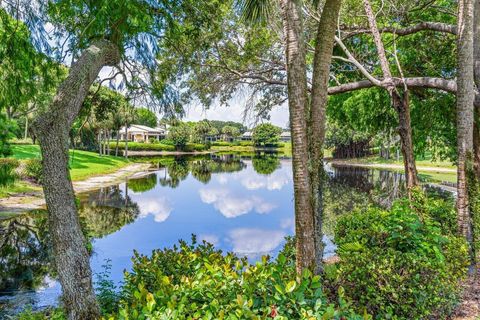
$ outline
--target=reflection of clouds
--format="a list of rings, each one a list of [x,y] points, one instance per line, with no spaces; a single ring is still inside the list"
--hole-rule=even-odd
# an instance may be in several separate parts
[[[256,175],[250,175],[245,177],[242,181],[242,185],[246,188],[250,190],[255,190],[265,188],[268,190],[280,190],[289,183],[289,177],[285,172],[281,171],[276,171],[267,177],[263,177]]]
[[[210,189],[200,189],[199,191],[201,199],[204,203],[211,204],[227,218],[233,218],[247,213],[254,210],[258,213],[263,214],[267,213],[274,209],[275,205],[267,202],[262,198],[255,196],[250,196],[244,197],[233,195],[226,189],[216,189],[212,188]]]
[[[228,183],[228,179],[226,175],[222,174],[218,176],[217,175],[217,180],[219,184],[224,185]]]
[[[233,252],[244,255],[255,255],[267,254],[271,252],[280,245],[286,235],[282,230],[266,230],[251,228],[239,228],[231,230],[228,234],[228,239],[233,245]]]
[[[218,245],[220,241],[219,242],[219,237],[215,235],[211,234],[203,234],[199,235],[199,241],[205,241],[215,246],[217,246]]]
[[[154,221],[160,223],[165,221],[169,216],[172,210],[171,206],[165,197],[153,199],[141,199],[138,203],[141,218],[147,217],[149,215],[154,215]]]

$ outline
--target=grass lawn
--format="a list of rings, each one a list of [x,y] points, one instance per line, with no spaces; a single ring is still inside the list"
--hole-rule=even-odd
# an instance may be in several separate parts
[[[40,191],[42,187],[34,186],[31,184],[24,181],[14,181],[16,182],[12,185],[4,187],[0,187],[0,198],[4,198],[7,197],[12,194],[26,193],[29,192]]]
[[[70,171],[72,180],[82,180],[97,175],[106,174],[114,172],[120,168],[125,166],[130,163],[128,160],[122,157],[108,156],[100,156],[96,153],[76,150],[74,151],[70,150]],[[40,158],[40,149],[38,145],[12,145],[13,153],[12,157],[21,160],[36,158]]]

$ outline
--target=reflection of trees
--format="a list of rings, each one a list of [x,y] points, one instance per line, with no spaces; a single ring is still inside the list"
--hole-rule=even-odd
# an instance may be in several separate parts
[[[235,157],[214,157],[216,158],[199,160],[190,162],[190,169],[193,177],[202,182],[206,184],[210,181],[212,173],[235,172],[240,171],[244,169],[246,165],[239,159]]]
[[[0,292],[13,292],[19,290],[35,289],[42,285],[44,278],[51,273],[49,255],[50,251],[47,227],[47,217],[46,212],[40,210],[31,213],[0,221]]]
[[[163,177],[160,177],[159,182],[162,186],[168,186],[172,188],[176,188],[182,180],[186,179],[189,173],[188,162],[185,157],[175,157],[173,160],[165,163],[164,166],[166,169]]]
[[[135,192],[144,192],[148,191],[152,189],[156,186],[157,182],[156,174],[154,173],[138,178],[133,178],[128,180],[128,188]]]
[[[277,155],[275,154],[256,154],[252,159],[253,169],[254,167],[255,172],[259,173],[260,174],[269,175],[279,168],[280,166],[280,161]]]
[[[380,170],[376,170],[376,178],[374,179],[374,183],[375,187],[372,191],[372,198],[373,202],[383,207],[388,208],[393,204],[393,201],[397,199],[406,195],[405,184],[404,179],[404,175],[400,173],[392,171]]]
[[[88,230],[89,235],[96,238],[100,238],[119,230],[125,225],[134,221],[139,216],[139,209],[137,204],[131,200],[125,192],[125,197],[118,186],[110,186],[98,190],[89,194],[88,201],[84,207],[83,205],[79,211],[82,222]],[[127,187],[131,188],[130,183]]]

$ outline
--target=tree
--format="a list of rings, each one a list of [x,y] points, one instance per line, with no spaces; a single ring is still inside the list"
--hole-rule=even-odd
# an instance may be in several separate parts
[[[282,129],[269,123],[265,123],[257,126],[253,129],[252,134],[252,140],[255,146],[271,146],[276,144],[279,142]]]
[[[137,108],[136,110],[135,108],[136,117],[136,121],[138,124],[148,126],[154,128],[157,126],[158,119],[156,114],[152,111],[148,109],[144,108]]]
[[[42,3],[32,6],[28,3],[6,3],[9,15],[21,16],[33,31],[33,43],[41,50],[49,47],[45,25],[49,22],[54,26],[56,35],[60,35],[55,53],[61,60],[65,54],[71,54],[72,62],[68,76],[58,87],[53,101],[48,108],[37,117],[33,125],[35,133],[40,142],[45,180],[43,186],[48,211],[56,267],[62,287],[64,305],[69,319],[99,319],[99,311],[92,285],[89,259],[78,218],[73,189],[68,170],[68,150],[70,129],[78,114],[89,89],[103,67],[111,66],[119,72],[111,74],[110,81],[117,75],[123,75],[124,86],[129,92],[129,96],[140,102],[146,101],[161,108],[164,112],[173,114],[181,110],[175,91],[165,83],[164,78],[157,78],[155,57],[160,49],[159,37],[174,38],[179,23],[192,26],[190,31],[194,33],[201,28],[207,29],[216,13],[223,5],[214,1],[160,1],[153,3],[139,0],[119,1],[102,1],[87,2],[75,0],[60,0],[54,2]]]
[[[213,128],[207,118],[196,123],[193,130],[195,135],[199,138],[202,143],[207,143],[207,137],[212,129]]]
[[[227,140],[234,139],[234,138],[239,136],[240,132],[238,128],[233,126],[227,125],[222,128],[222,132],[225,136]]]
[[[457,36],[458,46],[457,103],[457,150],[458,154],[457,167],[457,204],[458,226],[459,233],[472,243],[472,225],[468,194],[469,187],[468,182],[469,171],[473,169],[473,137],[474,115],[474,100],[475,98],[474,85],[474,1],[473,0],[459,0],[458,17],[458,32]]]
[[[191,135],[190,128],[185,124],[181,123],[177,125],[170,127],[167,138],[170,140],[172,140],[178,151],[179,150],[183,150],[185,147],[190,138],[190,133]]]

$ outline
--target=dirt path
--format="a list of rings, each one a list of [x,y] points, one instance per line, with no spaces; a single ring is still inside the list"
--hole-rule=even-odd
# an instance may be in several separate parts
[[[464,285],[464,292],[462,297],[462,301],[455,311],[453,317],[452,315],[452,320],[476,320],[480,319],[480,269],[476,275],[471,275]]]
[[[150,167],[150,164],[144,163],[135,163],[120,169],[113,173],[109,174],[91,177],[85,180],[73,182],[73,186],[76,193],[84,192],[119,183],[123,181],[127,177],[135,176],[144,172]],[[17,194],[4,198],[0,198],[0,213],[20,213],[31,210],[39,209],[45,206],[45,202],[42,191],[33,192]]]

